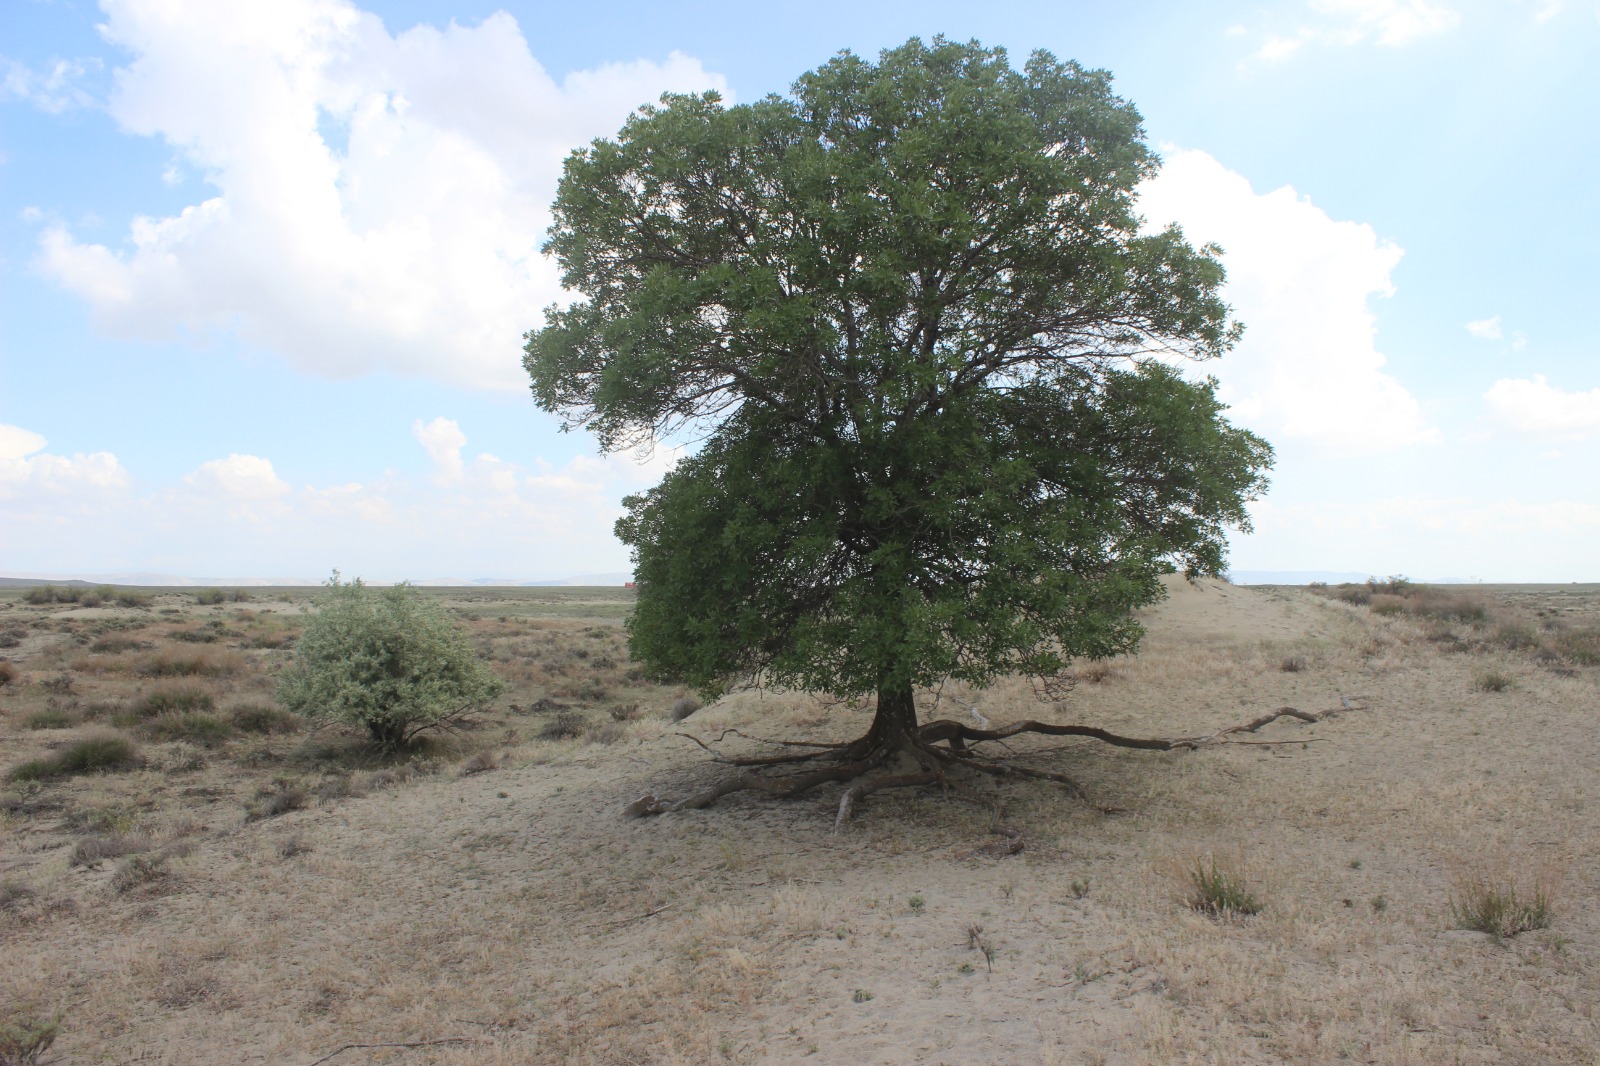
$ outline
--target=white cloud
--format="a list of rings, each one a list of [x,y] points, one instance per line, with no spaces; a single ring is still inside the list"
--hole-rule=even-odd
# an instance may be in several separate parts
[[[474,27],[416,28],[391,36],[378,17],[345,0],[287,0],[272,4],[176,4],[145,0],[105,0],[104,36],[136,57],[117,72],[109,110],[127,132],[163,138],[217,193],[171,217],[135,219],[125,249],[78,241],[64,226],[42,234],[40,264],[51,277],[89,302],[99,328],[119,337],[156,338],[232,330],[308,372],[337,378],[381,370],[485,388],[525,388],[519,361],[522,331],[540,324],[540,309],[563,298],[555,267],[539,253],[562,160],[575,147],[616,131],[631,109],[668,91],[725,89],[724,81],[684,54],[576,72],[559,84],[535,61],[515,19],[502,11]]]
[[[425,452],[459,464],[447,484],[434,477],[412,479],[393,472],[368,480],[290,487],[265,457],[237,453],[205,463],[173,482],[136,487],[108,453],[68,460],[42,453],[43,438],[18,427],[0,427],[0,483],[5,519],[0,522],[0,556],[13,569],[37,572],[155,572],[199,577],[260,576],[319,577],[334,568],[376,580],[498,577],[533,578],[628,569],[626,549],[611,536],[622,496],[654,484],[676,462],[679,451],[660,448],[646,461],[618,454],[519,465],[486,453],[462,460],[467,435],[456,422],[442,418],[413,427]],[[108,486],[132,491],[109,492],[86,475],[114,471]],[[75,481],[59,476],[63,462],[73,468]]]
[[[185,483],[197,489],[230,499],[242,501],[266,501],[291,493],[291,487],[278,477],[270,461],[261,457],[235,453],[226,458],[205,462],[195,471],[185,477]]]
[[[1494,316],[1483,320],[1469,321],[1465,327],[1470,334],[1481,339],[1494,340],[1500,340],[1504,338],[1501,316]]]
[[[1222,397],[1235,408],[1232,416],[1274,440],[1300,437],[1338,455],[1369,454],[1439,439],[1411,393],[1384,369],[1385,356],[1376,349],[1371,297],[1392,295],[1391,273],[1404,253],[1394,244],[1380,240],[1369,225],[1334,220],[1288,186],[1263,194],[1254,193],[1248,181],[1202,151],[1168,151],[1161,173],[1140,189],[1140,207],[1152,227],[1178,222],[1191,241],[1220,243],[1228,276],[1225,295],[1246,327],[1244,340],[1230,355],[1199,368],[1220,378]]]
[[[36,70],[18,62],[0,58],[4,73],[0,80],[0,100],[23,100],[48,113],[57,114],[70,109],[93,106],[95,101],[92,93],[82,84],[101,70],[99,59],[52,59],[44,70]]]
[[[79,453],[69,457],[42,452],[48,441],[41,435],[17,426],[0,424],[0,499],[9,501],[41,501],[47,506],[53,506],[64,496],[86,495],[95,497],[126,488],[129,482],[127,473],[110,452]]]
[[[0,460],[19,460],[44,448],[47,443],[46,437],[14,425],[0,424]]]
[[[1515,431],[1540,436],[1583,437],[1600,431],[1600,387],[1584,392],[1567,392],[1550,385],[1544,375],[1536,375],[1531,379],[1499,379],[1483,394],[1491,412],[1501,424]]]
[[[455,420],[438,417],[429,423],[424,423],[419,419],[413,423],[413,434],[427,452],[434,463],[436,484],[446,485],[458,483],[463,477],[463,463],[461,451],[467,440]]]
[[[1254,57],[1269,62],[1283,62],[1309,43],[1351,46],[1370,42],[1382,47],[1396,47],[1453,30],[1460,24],[1460,15],[1447,5],[1422,0],[1309,0],[1308,6],[1313,13],[1322,17],[1313,24],[1300,26],[1291,34],[1269,34]]]

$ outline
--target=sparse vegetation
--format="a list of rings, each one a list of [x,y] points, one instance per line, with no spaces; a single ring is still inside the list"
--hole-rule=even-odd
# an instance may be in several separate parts
[[[1524,932],[1550,927],[1554,914],[1552,885],[1548,875],[1519,876],[1513,873],[1494,873],[1478,871],[1458,876],[1450,897],[1450,913],[1458,927],[1487,933],[1497,938],[1509,938]]]
[[[1222,918],[1260,914],[1262,905],[1233,860],[1225,861],[1213,855],[1208,857],[1194,859],[1186,871],[1187,888],[1186,903],[1193,909],[1212,916]]]

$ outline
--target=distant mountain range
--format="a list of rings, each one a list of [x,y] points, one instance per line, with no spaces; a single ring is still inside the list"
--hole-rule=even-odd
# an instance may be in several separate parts
[[[153,587],[207,587],[316,586],[323,581],[297,577],[270,577],[199,578],[157,573],[106,573],[64,572],[52,574],[0,572],[0,587],[34,586],[50,583],[65,585],[120,585]],[[551,579],[524,580],[507,578],[487,578],[463,579],[451,578],[416,580],[415,585],[432,587],[477,587],[604,586],[621,586],[633,579],[629,573],[598,573]]]

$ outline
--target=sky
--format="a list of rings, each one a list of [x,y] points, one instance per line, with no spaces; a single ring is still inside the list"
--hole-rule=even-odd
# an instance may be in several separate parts
[[[335,569],[372,580],[539,579],[627,572],[628,552],[610,533],[624,496],[655,484],[677,454],[670,441],[647,457],[608,454],[533,406],[521,361],[522,334],[566,295],[541,247],[562,159],[664,92],[715,89],[735,103],[779,92],[844,48],[863,55],[936,34],[1006,47],[1017,64],[1035,48],[1111,71],[1165,164],[1139,197],[1147,226],[1178,222],[1192,241],[1220,243],[1244,340],[1229,356],[1196,369],[1217,377],[1232,419],[1272,441],[1278,456],[1270,492],[1252,507],[1254,531],[1231,538],[1235,571],[1339,571],[1430,580],[1600,582],[1600,356],[1590,311],[1600,304],[1600,0],[1292,0],[1280,3],[1096,2],[609,3],[600,7],[468,0],[7,0],[0,8],[0,575],[162,574],[209,579],[319,580]]]

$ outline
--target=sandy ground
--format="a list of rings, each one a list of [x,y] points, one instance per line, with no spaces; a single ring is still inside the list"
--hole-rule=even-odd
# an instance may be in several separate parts
[[[988,808],[925,790],[878,794],[835,836],[836,788],[788,803],[735,795],[706,810],[628,821],[619,812],[645,791],[681,795],[721,772],[680,730],[712,743],[731,726],[752,737],[848,738],[865,728],[866,714],[791,694],[740,694],[673,727],[658,716],[629,723],[621,743],[526,745],[499,771],[441,776],[248,825],[220,806],[167,877],[138,892],[112,892],[110,867],[69,869],[64,849],[30,851],[22,868],[38,895],[0,915],[0,994],[65,1011],[55,1062],[311,1064],[347,1044],[453,1042],[341,1051],[335,1064],[667,1063],[956,1064],[1045,1063],[1600,1063],[1600,737],[1600,669],[1555,671],[1509,654],[1450,654],[1406,618],[1387,619],[1304,592],[1174,582],[1139,656],[1079,685],[1067,704],[1041,707],[1023,684],[947,693],[936,713],[1081,722],[1141,736],[1193,736],[1288,705],[1333,716],[1314,725],[1285,720],[1239,742],[1190,753],[1131,752],[1080,739],[1015,741],[1019,762],[1072,774],[1108,815],[1044,784],[982,784],[1026,846],[1000,858]],[[1552,927],[1501,941],[1452,927],[1451,886],[1479,870],[1492,877],[1558,880]],[[1213,919],[1184,905],[1185,871],[1207,856],[1244,875],[1265,906],[1256,917]],[[1480,692],[1473,680],[1490,666],[1513,678],[1505,692]],[[0,859],[28,848],[13,820]],[[766,750],[759,741],[728,734],[726,751]]]

